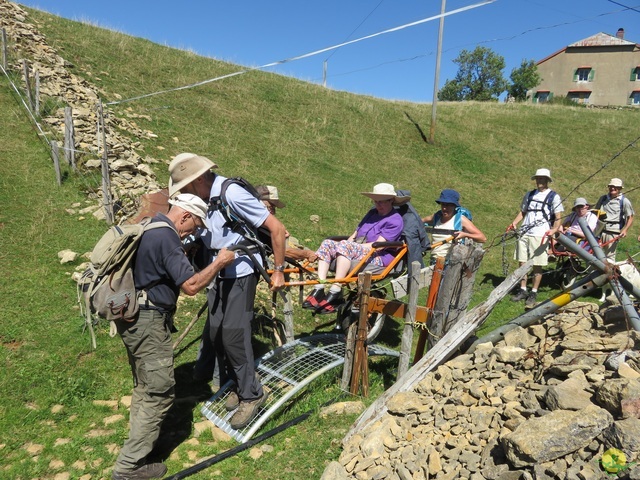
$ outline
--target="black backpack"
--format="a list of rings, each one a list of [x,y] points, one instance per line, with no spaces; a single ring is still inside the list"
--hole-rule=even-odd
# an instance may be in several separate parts
[[[529,192],[527,202],[527,212],[535,212],[540,211],[545,219],[549,224],[552,227],[556,220],[556,215],[553,206],[553,201],[557,194],[554,190],[550,190],[542,203],[537,201],[534,203],[541,203],[540,208],[531,208],[531,204],[534,196],[538,189],[534,189]]]
[[[234,232],[244,237],[242,245],[256,248],[262,257],[264,266],[266,264],[266,259],[273,251],[270,233],[267,228],[261,227],[256,229],[232,209],[227,200],[226,194],[228,187],[232,184],[239,185],[257,199],[260,200],[260,195],[252,184],[242,177],[235,177],[225,179],[222,184],[219,196],[210,198],[209,209],[221,212],[226,221],[225,226],[229,228]]]
[[[395,207],[403,219],[403,235],[408,247],[408,265],[417,260],[423,268],[424,266],[423,256],[431,247],[430,241],[421,218],[413,205],[409,201],[405,204]],[[410,196],[409,190],[399,190],[396,192],[399,197]]]

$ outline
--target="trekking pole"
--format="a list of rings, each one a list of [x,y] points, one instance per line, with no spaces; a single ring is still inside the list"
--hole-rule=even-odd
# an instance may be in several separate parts
[[[182,341],[193,327],[201,315],[206,310],[208,306],[208,302],[206,300],[195,316],[190,322],[183,332],[178,338],[173,345],[174,351]]]
[[[231,251],[239,250],[249,257],[253,264],[265,281],[269,284],[272,282],[270,277],[262,265],[256,261],[255,257],[248,247],[241,245],[234,245],[226,248]],[[286,294],[281,288],[278,292],[281,296],[285,304],[287,301]]]

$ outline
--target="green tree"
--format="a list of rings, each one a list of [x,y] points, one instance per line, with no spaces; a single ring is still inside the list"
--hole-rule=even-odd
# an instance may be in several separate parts
[[[534,60],[525,60],[523,59],[519,68],[514,68],[511,73],[510,78],[512,83],[508,86],[508,93],[518,101],[522,101],[526,100],[527,91],[534,88],[540,84],[542,80],[537,70],[537,66]]]
[[[503,76],[502,71],[505,67],[505,58],[486,47],[477,47],[472,51],[462,50],[459,56],[453,60],[459,67],[456,77],[452,80],[447,80],[438,94],[438,99],[452,101],[473,100],[484,101],[497,100],[498,96],[507,89],[507,82]]]

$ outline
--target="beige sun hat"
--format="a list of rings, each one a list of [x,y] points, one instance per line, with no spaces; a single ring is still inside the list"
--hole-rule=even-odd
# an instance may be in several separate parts
[[[386,200],[393,199],[394,205],[400,205],[406,203],[410,200],[411,196],[398,196],[393,185],[386,183],[379,183],[373,187],[373,192],[359,192],[363,195],[367,196],[375,201],[380,200]]]
[[[187,185],[212,168],[216,168],[219,166],[205,157],[190,153],[182,153],[174,157],[168,168],[170,174],[169,187],[169,196],[171,197],[177,193],[182,188]]]
[[[272,205],[277,208],[283,208],[287,205],[279,199],[278,191],[275,186],[267,185],[263,185],[255,187],[260,196],[260,200],[269,202]]]
[[[617,187],[622,189],[623,187],[623,181],[619,178],[612,178],[608,184],[608,186],[612,186]]]
[[[179,207],[192,214],[197,216],[204,221],[206,218],[208,207],[206,203],[199,197],[194,194],[179,194],[174,198],[168,200],[169,204]]]
[[[544,177],[548,178],[549,182],[552,182],[551,174],[549,169],[543,168],[539,168],[536,172],[531,178],[533,180],[537,177]]]

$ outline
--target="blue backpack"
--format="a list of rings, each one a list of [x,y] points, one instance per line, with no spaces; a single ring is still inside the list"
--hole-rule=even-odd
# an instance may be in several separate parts
[[[454,231],[462,231],[462,216],[464,216],[470,220],[472,220],[472,213],[466,208],[461,206],[456,208],[454,220]],[[442,214],[441,210],[438,210],[433,217],[433,224],[434,226],[441,220]]]

